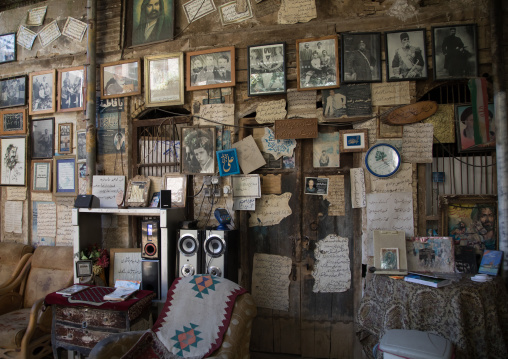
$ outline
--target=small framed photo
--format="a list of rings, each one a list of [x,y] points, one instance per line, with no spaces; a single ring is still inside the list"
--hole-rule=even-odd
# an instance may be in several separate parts
[[[86,130],[79,130],[81,131],[77,131],[77,159],[78,163],[86,162]]]
[[[235,48],[232,46],[216,49],[212,49],[186,53],[186,87],[187,91],[199,90],[215,88],[232,87],[236,85],[235,72]]]
[[[328,194],[328,188],[329,180],[328,178],[314,177],[305,177],[305,188],[304,192],[305,194],[314,195],[324,195]]]
[[[368,129],[354,129],[352,130],[342,130],[339,132],[340,136],[339,141],[339,150],[341,153],[346,152],[363,152],[367,151],[368,147]]]
[[[52,192],[52,182],[51,184],[52,176],[52,168],[53,160],[32,160],[32,173],[31,190],[34,192]]]
[[[341,50],[342,72],[342,83],[369,83],[382,82],[381,57],[381,34],[373,32],[371,33],[341,33]]]
[[[26,84],[27,76],[13,77],[15,78],[4,79],[0,80],[0,108],[14,107],[26,105]]]
[[[287,86],[286,81],[285,51],[286,43],[279,43],[251,46],[248,47],[248,78],[248,96],[263,95],[268,95],[286,93]]]
[[[78,182],[76,160],[75,156],[65,155],[67,156],[59,156],[54,158],[53,175],[54,181],[53,192],[55,196],[77,196],[77,184]]]
[[[458,150],[460,153],[480,151],[491,151],[496,149],[495,113],[494,104],[488,104],[488,110],[485,112],[479,112],[475,119],[473,112],[473,107],[469,104],[455,105],[455,125]]]
[[[400,269],[399,260],[399,249],[397,248],[381,248],[380,258],[381,260],[381,269],[384,270],[393,270]]]
[[[78,260],[80,261],[76,261],[76,276],[79,277],[89,277],[93,275],[92,268],[93,268],[93,264],[91,260]]]
[[[184,71],[183,52],[170,54],[150,56],[145,56],[144,61],[145,77],[145,105],[148,107],[175,105],[180,105],[184,103]]]
[[[72,153],[72,123],[60,123],[62,124],[58,124],[58,153],[62,154],[65,153]]]
[[[150,179],[145,176],[138,175],[133,178],[129,180],[126,195],[126,205],[129,207],[146,207],[148,203],[148,196],[150,185]]]
[[[0,35],[0,64],[5,63],[16,61],[16,33],[9,33]]]
[[[52,158],[54,154],[54,148],[53,144],[54,138],[54,118],[48,118],[44,119],[31,119],[31,126],[32,154],[31,159],[39,159]]]
[[[387,59],[386,64],[387,81],[402,81],[426,79],[428,77],[427,68],[427,60],[425,38],[425,29],[416,29],[412,30],[394,31],[385,33]]]
[[[101,64],[100,72],[101,94],[102,99],[114,98],[138,95],[141,93],[141,77],[140,60],[124,60],[105,64]]]
[[[171,207],[185,207],[186,203],[187,185],[187,176],[177,173],[164,173],[163,185],[164,189],[171,191]]]
[[[477,77],[478,72],[476,24],[468,24],[466,25],[456,25],[450,26],[432,27],[433,62],[434,76],[434,80],[463,79]]]
[[[331,88],[339,87],[338,40],[336,35],[316,38],[296,40],[297,54],[297,90],[309,90]]]
[[[160,192],[154,192],[150,201],[149,207],[153,208],[157,208],[159,207],[160,197]]]
[[[1,155],[0,170],[0,185],[19,186],[26,186],[26,137],[5,137],[0,139],[0,151]]]
[[[15,109],[0,111],[0,135],[11,135],[26,134],[26,121],[27,123],[26,109],[23,108],[19,109]]]
[[[56,70],[47,70],[29,74],[29,114],[33,116],[34,115],[52,113],[56,112],[55,99]]]
[[[215,127],[213,126],[204,126],[202,127],[182,127],[181,137],[183,141],[183,145],[181,151],[181,171],[185,174],[215,174],[215,154],[216,144]]]
[[[81,111],[85,109],[85,93],[86,73],[85,66],[80,67],[76,67],[60,70],[58,70],[58,112],[62,112]]]

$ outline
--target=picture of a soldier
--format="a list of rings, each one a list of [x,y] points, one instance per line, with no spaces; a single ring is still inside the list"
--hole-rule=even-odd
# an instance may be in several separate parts
[[[350,80],[357,81],[369,81],[373,79],[373,73],[375,62],[375,60],[367,49],[366,43],[362,40],[360,40],[357,45],[357,49],[351,52],[347,58],[345,73],[345,77]]]
[[[392,78],[413,78],[422,77],[422,73],[424,66],[424,60],[422,56],[422,48],[411,46],[409,35],[405,32],[400,35],[401,44],[402,46],[396,50],[391,64],[392,70]]]
[[[447,70],[449,76],[458,77],[465,75],[466,68],[466,64],[470,54],[466,51],[465,46],[461,38],[456,35],[456,28],[450,28],[450,33],[443,41],[441,46],[442,52],[445,58],[444,61],[444,69]]]

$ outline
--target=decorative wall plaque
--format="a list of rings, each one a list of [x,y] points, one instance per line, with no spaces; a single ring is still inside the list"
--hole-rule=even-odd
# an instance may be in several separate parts
[[[398,108],[387,114],[386,122],[391,125],[400,125],[409,124],[421,121],[431,116],[436,113],[438,106],[436,102],[432,101],[422,101],[416,103]]]

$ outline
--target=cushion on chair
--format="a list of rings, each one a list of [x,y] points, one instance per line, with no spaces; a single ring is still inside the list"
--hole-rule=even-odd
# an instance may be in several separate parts
[[[32,253],[33,249],[31,246],[20,243],[8,242],[0,242],[0,285],[10,279],[11,276],[18,263],[23,256],[28,253]]]
[[[19,348],[21,344],[21,341],[26,330],[29,322],[31,308],[26,308],[14,311],[13,311],[0,316],[0,348],[11,349]]]

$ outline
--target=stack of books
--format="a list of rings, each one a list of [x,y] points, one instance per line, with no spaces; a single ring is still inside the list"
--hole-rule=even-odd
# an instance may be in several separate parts
[[[449,279],[436,277],[436,276],[422,274],[420,273],[410,272],[404,279],[405,281],[415,283],[421,284],[436,288],[440,288],[449,285],[453,283],[453,281]]]

